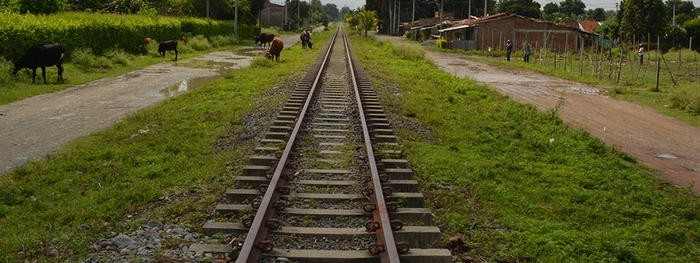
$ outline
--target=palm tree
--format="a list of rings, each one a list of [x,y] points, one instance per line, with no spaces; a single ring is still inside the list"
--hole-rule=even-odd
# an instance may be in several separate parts
[[[359,16],[358,17],[358,29],[359,29],[364,31],[364,35],[367,36],[367,31],[372,28],[376,26],[378,21],[378,17],[375,11],[372,11],[363,9],[355,15]]]

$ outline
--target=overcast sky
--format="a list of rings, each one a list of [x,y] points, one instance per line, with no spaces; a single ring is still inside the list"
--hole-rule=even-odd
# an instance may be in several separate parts
[[[586,5],[586,9],[594,9],[599,7],[603,8],[607,10],[615,10],[616,4],[620,1],[608,0],[582,0]],[[330,3],[336,4],[339,10],[344,6],[348,6],[349,8],[354,10],[364,5],[366,0],[320,0],[323,5]],[[539,2],[542,7],[548,3],[553,2],[557,3],[562,1],[560,0],[536,0],[534,1]],[[693,0],[695,7],[700,7],[700,0]],[[283,0],[271,0],[274,2],[279,2],[283,3]],[[666,3],[666,0],[662,1]],[[301,0],[304,1],[309,1],[307,0]],[[479,0],[473,0],[476,1],[481,1]]]

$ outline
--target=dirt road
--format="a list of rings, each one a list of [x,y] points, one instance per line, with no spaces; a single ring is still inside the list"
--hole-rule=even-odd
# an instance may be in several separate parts
[[[220,72],[249,66],[255,55],[261,53],[257,45],[230,51],[217,51],[204,56],[174,62],[171,57],[166,57],[164,62],[114,77],[95,81],[53,93],[44,94],[6,105],[0,105],[0,174],[12,171],[15,167],[32,160],[40,159],[64,144],[84,135],[106,128],[138,110],[154,105],[166,98],[206,84],[220,77]],[[286,48],[298,43],[298,35],[282,37]]]
[[[599,88],[583,84],[546,76],[532,72],[499,68],[468,60],[466,56],[436,52],[426,51],[426,55],[441,69],[459,78],[469,78],[492,87],[518,101],[532,104],[542,111],[553,109],[561,99],[563,104],[558,111],[559,116],[571,127],[585,129],[608,145],[615,146],[636,158],[638,162],[659,171],[660,176],[679,186],[690,187],[695,193],[700,194],[700,129],[688,125],[660,114],[651,109],[628,102],[616,100],[602,95]],[[380,39],[389,40],[396,44],[404,43],[403,38],[376,35]]]

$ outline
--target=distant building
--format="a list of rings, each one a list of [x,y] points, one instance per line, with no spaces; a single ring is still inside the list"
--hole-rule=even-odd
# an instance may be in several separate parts
[[[288,14],[286,11],[286,6],[282,5],[274,4],[267,1],[265,3],[265,8],[261,11],[260,15],[261,25],[263,27],[278,27],[283,29],[285,24],[288,20]]]
[[[448,41],[448,48],[453,49],[476,50],[503,49],[507,40],[511,40],[516,49],[522,49],[527,41],[533,47],[543,48],[560,51],[569,50],[578,50],[583,43],[593,38],[593,34],[582,29],[556,24],[538,19],[507,13],[500,13],[483,18],[468,20],[457,21],[450,27],[439,30],[440,36]]]

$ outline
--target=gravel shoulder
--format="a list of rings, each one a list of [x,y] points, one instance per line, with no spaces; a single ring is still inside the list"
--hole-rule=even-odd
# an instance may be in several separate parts
[[[633,103],[617,100],[604,96],[601,88],[547,76],[527,71],[500,68],[472,61],[463,55],[426,51],[426,55],[441,69],[459,78],[468,78],[487,85],[520,102],[532,104],[542,111],[546,111],[555,108],[560,101],[564,103],[558,109],[558,114],[570,127],[585,129],[608,145],[616,147],[636,158],[638,162],[658,171],[658,175],[675,185],[691,188],[696,194],[700,193],[700,167],[700,129],[694,127],[660,114],[653,110]],[[376,35],[379,39],[390,40],[395,43],[402,43],[404,38]]]

